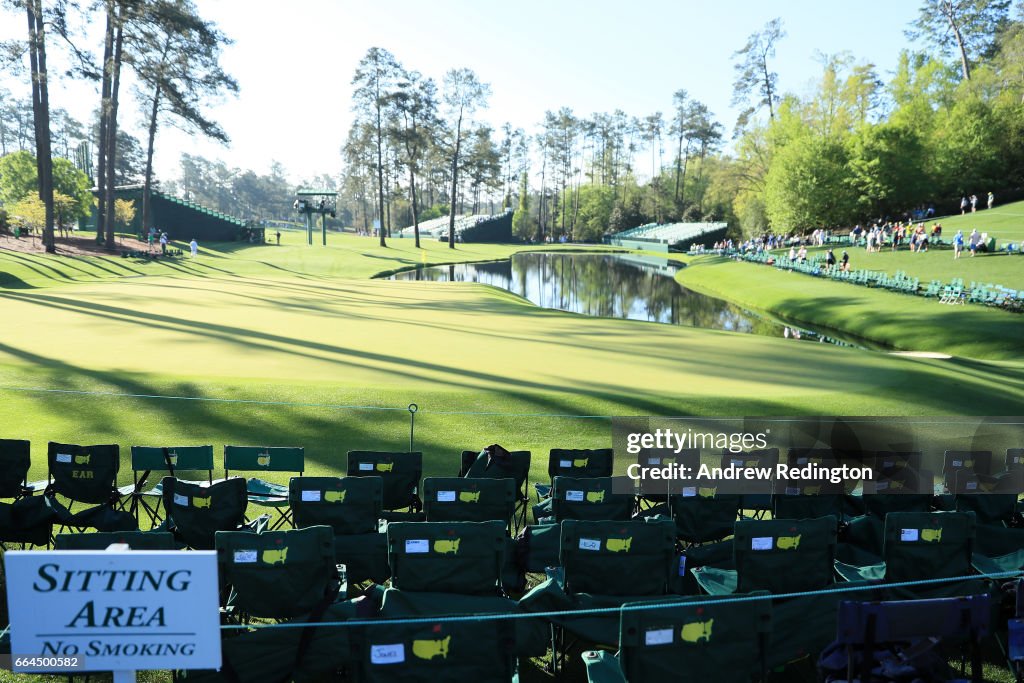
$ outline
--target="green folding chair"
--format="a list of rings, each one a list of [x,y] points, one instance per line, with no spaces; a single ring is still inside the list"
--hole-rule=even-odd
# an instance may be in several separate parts
[[[497,595],[500,591],[500,580],[506,546],[506,525],[499,521],[481,522],[397,522],[389,524],[387,530],[389,564],[391,569],[391,586],[402,591],[423,591],[475,595]]]
[[[922,453],[918,451],[907,451],[901,452],[883,451],[876,453],[873,467],[874,479],[864,481],[862,500],[866,513],[883,521],[889,512],[928,512],[931,508],[934,496],[934,472],[922,469]]]
[[[382,516],[383,478],[375,476],[359,477],[293,477],[289,484],[289,500],[296,528],[323,525],[331,527],[335,535],[334,545],[336,562],[345,566],[346,583],[350,590],[367,582],[383,583],[391,576],[388,564],[386,535],[380,532],[380,521]]]
[[[548,475],[552,483],[555,476],[564,476],[580,478],[611,477],[613,468],[613,449],[551,449],[549,453]],[[535,488],[539,500],[548,497],[550,493],[551,483],[547,484],[536,483]]]
[[[948,490],[952,490],[956,473],[966,469],[976,474],[985,475],[992,473],[992,451],[970,451],[946,450],[943,457],[943,482]]]
[[[349,451],[347,455],[347,476],[352,477],[375,476],[383,479],[383,500],[384,518],[390,521],[417,521],[421,519],[422,502],[419,496],[419,488],[422,475],[422,452],[411,452]]]
[[[382,511],[383,481],[381,477],[304,477],[291,477],[289,484],[289,506],[292,511],[296,528],[323,525],[331,527],[336,535],[347,535],[373,533],[378,531]]]
[[[48,458],[49,482],[45,491],[50,507],[57,513],[58,533],[68,528],[81,532],[89,528],[101,530],[117,530],[126,526],[115,509],[119,494],[115,484],[120,464],[119,449],[118,445],[100,445],[84,446],[51,442],[48,445]],[[77,502],[95,506],[76,513],[72,510]],[[69,501],[65,507],[57,498],[58,494]],[[138,527],[132,519],[132,526]]]
[[[622,493],[623,490],[634,491],[633,480],[625,477],[607,477],[581,478],[565,476],[554,476],[551,492],[551,509],[552,517],[548,519],[538,519],[538,522],[551,521],[558,523],[567,520],[587,520],[591,521],[610,520],[624,521],[631,519],[636,510],[636,496],[632,493]],[[534,514],[541,512],[538,507]]]
[[[622,606],[620,617],[619,651],[617,655],[601,650],[582,653],[589,683],[625,683],[629,681],[658,681],[747,683],[759,672],[759,680],[765,680],[767,671],[765,653],[771,628],[772,604],[768,592],[756,592],[743,596],[745,602],[710,602],[705,598],[682,599],[670,607],[651,608],[649,603],[627,603]]]
[[[226,445],[224,451],[225,479],[229,478],[231,469],[240,472],[282,472],[302,475],[304,471],[304,447],[252,447]],[[278,515],[270,525],[270,529],[277,529],[285,525],[294,526],[288,504],[288,489],[285,485],[264,480],[260,478],[250,478],[247,483],[249,502],[260,507],[273,508]]]
[[[0,549],[7,550],[7,543],[20,544],[23,548],[27,545],[46,545],[51,537],[52,519],[42,497],[33,497],[33,489],[27,484],[27,474],[30,467],[30,442],[24,440],[0,439],[0,498],[9,500],[13,502],[0,502]]]
[[[664,595],[668,593],[677,565],[674,524],[670,520],[642,521],[592,521],[568,520],[561,523],[560,560],[565,590],[570,593],[584,593],[601,595],[630,596]]]
[[[147,490],[148,479],[153,472],[163,473],[180,478],[181,473],[206,471],[206,484],[213,483],[214,458],[212,445],[199,446],[157,447],[131,446],[131,465],[133,477],[133,484],[119,488],[123,507],[127,506],[129,510],[141,524],[140,512],[144,514],[151,527],[158,526],[162,519],[162,489],[160,480]],[[192,483],[203,483],[198,480]]]
[[[669,509],[676,528],[676,536],[678,540],[687,545],[701,544],[721,540],[733,534],[734,527],[741,510],[742,496],[733,494],[719,493],[717,487],[708,485],[684,485],[681,494],[672,496],[669,500]]]
[[[471,479],[488,478],[511,478],[515,481],[517,501],[512,523],[516,533],[526,526],[526,516],[529,499],[526,486],[531,464],[531,451],[509,451],[496,444],[490,446],[479,452],[463,451],[463,467],[459,474]]]
[[[206,486],[178,480],[170,475],[161,479],[165,519],[159,530],[172,532],[177,540],[196,550],[210,550],[214,548],[215,534],[220,531],[236,531],[245,524],[248,499],[245,479],[234,477]],[[257,520],[253,525],[260,525],[261,520]]]
[[[438,616],[436,621],[417,623],[384,623],[360,629],[358,651],[358,680],[368,683],[451,681],[485,681],[489,683],[510,683],[515,680],[514,623],[510,620],[450,621]],[[480,608],[471,602],[466,609]],[[464,596],[450,596],[459,600],[466,600]]]
[[[741,469],[766,468],[774,472],[780,460],[779,448],[770,448],[736,452],[723,450],[720,463],[722,468],[736,467]],[[752,479],[744,482],[744,489],[753,488],[754,492],[742,494],[741,503],[741,510],[748,510],[753,511],[754,517],[759,518],[764,516],[772,510],[773,479]]]
[[[845,489],[843,483],[835,483],[825,480],[820,481],[810,480],[789,481],[775,480],[776,493],[772,497],[773,519],[810,519],[831,516],[836,518],[837,522],[843,518],[843,497]]]
[[[765,590],[774,594],[794,593],[820,590],[834,584],[834,567],[837,538],[837,521],[834,516],[814,519],[794,520],[743,520],[736,522],[733,542],[734,570],[714,567],[694,567],[692,572],[701,588],[712,596]]]
[[[884,529],[883,562],[859,567],[836,561],[835,570],[846,581],[871,580],[889,583],[961,577],[972,573],[972,556],[976,522],[973,512],[932,512],[928,513],[894,512],[886,516]],[[940,583],[940,589],[947,588]],[[932,591],[923,589],[922,593]]]
[[[220,580],[231,588],[224,607],[242,612],[240,620],[244,622],[246,616],[269,619],[288,619],[306,617],[315,612],[323,613],[327,606],[338,599],[341,584],[335,562],[334,533],[329,526],[315,526],[302,529],[267,531],[260,533],[221,531],[216,533],[215,542]]]
[[[445,478],[439,477],[423,479],[423,500],[426,522],[441,522],[460,521],[479,522],[495,520],[503,522],[510,531],[517,502],[516,481],[510,478]]]
[[[1006,526],[1014,522],[1018,515],[1017,508],[1019,493],[1024,487],[1024,470],[1018,469],[987,476],[975,474],[965,469],[954,473],[954,509],[958,511],[969,511],[974,513],[977,525],[987,525]]]
[[[54,545],[55,550],[105,550],[110,546],[116,544],[126,544],[132,550],[175,550],[180,549],[172,534],[168,532],[150,531],[128,531],[124,532],[101,532],[62,534],[56,534]]]
[[[1024,469],[1024,448],[1009,448],[1006,451],[1005,470]]]
[[[640,468],[639,473],[640,477],[637,481],[638,504],[650,503],[655,505],[666,504],[672,495],[681,493],[682,488],[687,483],[674,479],[661,479],[645,476],[649,470],[664,468],[668,466],[685,467],[691,472],[698,472],[701,462],[701,449],[683,449],[676,453],[673,449],[642,449],[637,458],[637,463]]]

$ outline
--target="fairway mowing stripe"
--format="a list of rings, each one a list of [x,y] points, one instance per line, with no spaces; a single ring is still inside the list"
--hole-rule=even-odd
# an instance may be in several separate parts
[[[124,398],[170,400],[239,404],[362,410],[413,412],[407,407],[397,407],[297,402],[250,399],[230,399],[226,398],[139,394],[30,387],[0,387],[0,391],[7,391],[27,393],[43,393]],[[690,416],[654,416],[638,414],[628,415],[600,415],[541,413],[515,413],[491,411],[451,411],[422,409],[417,407],[417,414],[483,416],[568,418],[585,419],[605,419],[651,417],[669,420],[694,421],[728,421],[738,419],[734,417]],[[906,424],[963,424],[974,425],[978,419],[956,420],[952,418],[939,420],[916,420],[909,418]],[[782,418],[762,417],[764,421],[776,423],[804,423],[807,418]],[[876,423],[878,418],[865,418],[861,419],[843,418],[846,423]],[[1022,426],[1024,422],[1002,421],[1000,425]]]

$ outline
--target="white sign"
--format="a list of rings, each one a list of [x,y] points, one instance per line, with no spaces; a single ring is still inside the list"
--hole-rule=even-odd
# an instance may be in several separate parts
[[[88,671],[175,669],[218,669],[222,665],[216,555],[214,551],[8,551],[4,556],[11,627],[11,650],[15,663],[18,657],[54,657],[55,661],[72,654],[84,659]]]

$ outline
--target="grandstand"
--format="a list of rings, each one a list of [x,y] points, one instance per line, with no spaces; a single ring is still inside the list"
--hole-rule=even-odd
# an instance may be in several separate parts
[[[151,193],[151,225],[164,232],[173,240],[187,240],[193,238],[203,241],[232,241],[244,238],[249,234],[246,221],[185,199],[154,189]],[[127,231],[142,235],[142,185],[126,185],[115,188],[115,198],[134,202],[136,210],[133,220],[127,227]],[[96,219],[95,206],[90,217],[80,224],[80,229],[95,230]]]
[[[635,248],[666,251],[669,246],[684,250],[692,243],[699,240],[710,240],[723,238],[728,226],[727,223],[683,223],[662,224],[652,223],[643,225],[614,234],[607,240],[610,244]]]
[[[465,242],[511,242],[511,225],[512,209],[498,214],[478,214],[462,216],[457,216],[455,220],[455,231],[457,238]],[[419,223],[419,230],[422,238],[432,238],[437,240],[446,241],[448,236],[450,216],[444,216]],[[412,225],[397,232],[403,237],[413,237],[415,229]]]

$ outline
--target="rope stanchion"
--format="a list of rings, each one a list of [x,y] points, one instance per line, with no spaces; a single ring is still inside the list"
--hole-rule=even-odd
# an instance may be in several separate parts
[[[812,591],[717,598],[702,600],[651,602],[627,606],[533,612],[489,613],[465,615],[444,615],[429,617],[416,617],[361,619],[317,623],[316,627],[358,627],[388,624],[435,624],[441,622],[463,622],[526,619],[544,619],[617,614],[623,611],[644,611],[677,608],[683,605],[687,607],[703,606],[828,595],[939,584],[982,579],[998,580],[1024,576],[1024,570],[899,582],[849,585],[838,584],[833,588]],[[222,625],[221,630],[242,630],[276,628],[305,628],[311,624],[305,622],[278,623],[238,625],[234,624]]]
[[[415,403],[410,403],[407,408],[410,414],[410,425],[409,448],[409,452],[414,452],[414,439],[415,419],[415,415],[418,410],[418,405]]]

